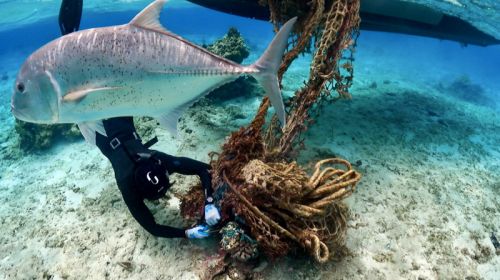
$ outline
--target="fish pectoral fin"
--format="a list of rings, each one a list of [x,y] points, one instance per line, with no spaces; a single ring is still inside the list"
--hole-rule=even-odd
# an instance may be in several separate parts
[[[78,123],[78,126],[83,136],[87,142],[93,145],[97,144],[96,143],[96,132],[97,132],[104,136],[107,136],[104,128],[102,120],[97,120],[99,121],[94,121]]]
[[[156,117],[162,127],[166,128],[170,133],[176,137],[178,136],[177,124],[179,119],[186,109],[187,109],[197,101],[197,99],[194,99],[176,108],[170,112]]]
[[[94,88],[78,90],[71,92],[63,96],[62,100],[66,102],[75,102],[80,101],[84,98],[91,93],[99,92],[104,91],[119,89],[121,87],[102,87],[98,88]]]
[[[161,32],[165,32],[171,34],[171,32],[169,31],[160,23],[159,18],[160,13],[166,1],[167,0],[156,0],[145,8],[138,14],[133,18],[130,24],[139,27],[146,28],[154,30]]]
[[[166,114],[156,117],[162,127],[166,128],[174,137],[178,136],[177,124],[182,112],[178,111],[179,110],[175,110],[171,112],[167,114]]]

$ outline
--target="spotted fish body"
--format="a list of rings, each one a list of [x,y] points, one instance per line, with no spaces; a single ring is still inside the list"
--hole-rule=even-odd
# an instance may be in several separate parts
[[[32,58],[55,79],[62,93],[70,93],[79,92],[88,88],[101,89],[80,99],[79,95],[63,97],[63,101],[59,110],[59,122],[80,122],[122,115],[126,112],[131,115],[161,115],[192,101],[217,86],[233,80],[242,73],[250,73],[254,70],[220,58],[202,49],[170,35],[166,35],[133,26],[126,25],[122,26],[76,32],[44,47],[43,57]]]
[[[21,69],[16,82],[18,91],[23,80],[28,83],[26,92],[15,92],[12,101],[13,114],[20,119],[33,122],[46,123],[78,123],[87,140],[94,142],[96,130],[104,134],[101,119],[120,116],[151,116],[159,119],[160,123],[171,130],[175,130],[177,120],[182,112],[200,97],[223,84],[232,81],[242,74],[251,74],[261,83],[271,100],[280,119],[284,124],[284,110],[276,74],[294,19],[287,23],[277,35],[264,54],[257,62],[249,66],[243,66],[218,56],[181,38],[165,29],[158,21],[159,14],[165,1],[156,0],[135,17],[129,24],[111,27],[91,29],[72,33],[51,42],[38,50],[29,57]],[[35,104],[29,98],[37,88],[42,92],[42,101]],[[48,106],[50,113],[35,106]]]

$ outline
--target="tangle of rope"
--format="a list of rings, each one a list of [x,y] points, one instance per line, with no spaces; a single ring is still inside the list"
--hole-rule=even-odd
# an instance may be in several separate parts
[[[275,117],[270,124],[263,139],[262,131],[269,106],[269,98],[264,98],[254,119],[249,126],[232,133],[223,146],[219,154],[212,154],[213,182],[216,193],[221,186],[227,185],[231,191],[225,192],[220,204],[223,217],[230,217],[233,211],[244,218],[259,246],[266,254],[272,257],[286,255],[294,244],[298,244],[308,252],[319,262],[325,262],[329,257],[331,244],[339,244],[344,240],[347,224],[347,208],[341,201],[353,192],[361,177],[359,173],[353,170],[349,162],[341,159],[328,159],[318,162],[313,173],[310,177],[295,163],[285,163],[291,159],[292,152],[296,150],[299,137],[311,121],[311,109],[333,90],[343,97],[349,97],[347,90],[352,82],[352,65],[348,63],[340,64],[344,50],[353,51],[359,25],[359,0],[259,0],[270,7],[272,21],[276,28],[290,18],[300,13],[288,51],[284,56],[279,72],[279,82],[294,59],[309,48],[315,49],[309,78],[304,87],[297,91],[289,107],[289,115],[284,130],[274,129],[280,127]],[[191,204],[187,199],[183,203],[186,212],[194,216],[201,211],[192,209],[196,205],[203,205],[203,197],[192,192],[191,200],[199,200],[198,204]],[[326,165],[344,165],[341,169]],[[348,74],[341,73],[343,68]]]
[[[332,206],[339,201],[350,195],[354,190],[361,177],[359,173],[353,170],[349,162],[342,159],[332,158],[316,162],[314,174],[308,178],[295,163],[282,163],[266,164],[258,160],[251,161],[243,170],[244,181],[239,184],[233,183],[223,171],[223,178],[231,190],[241,202],[236,208],[245,207],[248,211],[238,211],[245,220],[256,220],[260,222],[248,225],[255,231],[270,231],[266,228],[271,228],[279,234],[286,237],[300,245],[310,253],[318,262],[322,263],[329,259],[329,249],[325,242],[330,238],[336,238],[339,231],[328,234],[320,233],[312,231],[308,228],[308,224],[302,221],[313,220],[320,221],[329,215]],[[344,170],[332,167],[323,167],[328,164],[333,165],[344,165]],[[240,190],[254,194],[252,199],[246,198]],[[264,201],[255,197],[267,197]],[[266,210],[269,214],[265,214],[259,207]]]
[[[306,5],[303,1],[294,1],[260,0],[261,4],[268,4],[271,12],[271,19],[276,28],[287,19],[279,13],[288,13],[293,8],[308,6],[308,12],[300,18],[296,26],[300,26],[299,30],[295,30],[297,38],[292,41],[292,48],[285,54],[280,68],[279,77],[280,83],[285,71],[297,56],[305,51],[314,36],[317,45],[311,66],[309,78],[305,86],[296,92],[290,106],[290,113],[283,131],[275,129],[278,125],[271,125],[267,133],[266,144],[276,157],[287,158],[297,146],[297,140],[302,132],[306,130],[310,120],[310,111],[314,104],[320,103],[321,96],[330,95],[332,87],[338,93],[340,97],[349,98],[348,88],[352,85],[353,66],[351,62],[339,64],[344,50],[351,52],[351,61],[359,28],[359,0],[335,0],[331,1],[315,0]],[[265,107],[270,106],[269,101],[265,98],[260,106]],[[347,74],[342,75],[342,68]]]

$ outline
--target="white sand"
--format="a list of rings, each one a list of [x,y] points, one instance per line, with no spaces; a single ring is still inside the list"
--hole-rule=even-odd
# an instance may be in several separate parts
[[[344,279],[440,279],[444,278],[495,279],[499,272],[500,259],[488,237],[492,230],[498,234],[500,221],[499,207],[500,167],[500,117],[494,111],[446,98],[436,92],[412,92],[412,85],[382,84],[375,89],[367,89],[367,82],[356,84],[354,101],[340,102],[325,111],[317,129],[311,131],[306,156],[318,159],[328,150],[352,161],[362,160],[359,170],[364,176],[356,192],[348,201],[352,212],[347,245],[352,254],[339,262],[317,267],[306,258],[286,259],[270,266],[263,274],[270,279],[328,279],[332,277]],[[129,214],[114,183],[110,165],[95,148],[80,142],[60,146],[40,155],[30,155],[3,167],[0,182],[0,219],[2,227],[0,234],[0,270],[6,279],[17,279],[49,277],[75,279],[87,278],[96,279],[195,279],[203,269],[205,262],[216,249],[215,241],[199,242],[155,238],[142,229]],[[229,131],[228,108],[207,104],[190,110],[182,124],[181,138],[175,140],[163,130],[158,130],[160,142],[156,148],[171,153],[178,153],[207,161],[207,151],[216,150]],[[183,225],[178,213],[178,199],[172,198],[152,205],[160,221],[174,225]],[[195,178],[178,179],[177,192],[186,189]],[[448,126],[439,123],[436,118],[428,115],[428,110],[435,112]],[[214,125],[195,125],[202,118]],[[120,266],[120,262],[131,262],[130,270]],[[185,133],[188,126],[193,132]]]

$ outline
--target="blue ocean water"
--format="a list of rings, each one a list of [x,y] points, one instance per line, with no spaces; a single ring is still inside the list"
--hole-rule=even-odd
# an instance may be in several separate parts
[[[310,133],[305,158],[315,159],[329,153],[339,155],[355,163],[364,176],[356,192],[348,202],[353,212],[346,243],[353,255],[318,268],[306,259],[286,259],[268,268],[264,275],[268,279],[330,279],[334,277],[350,279],[442,279],[450,278],[495,279],[499,275],[500,257],[490,239],[491,233],[500,238],[500,177],[497,173],[500,167],[500,46],[464,46],[456,42],[390,33],[361,31],[355,57],[355,81],[352,90],[352,100],[339,102],[326,109]],[[51,279],[100,279],[149,278],[195,279],[200,268],[206,265],[208,246],[152,238],[133,221],[119,197],[109,167],[95,150],[80,143],[67,143],[64,147],[14,161],[2,159],[0,183],[0,279],[46,278]],[[271,23],[228,15],[191,5],[185,7],[165,8],[160,20],[168,29],[198,44],[210,43],[224,35],[230,27],[236,27],[250,46],[251,54],[243,63],[249,64],[259,57],[273,37]],[[1,28],[0,39],[0,83],[0,123],[2,134],[2,153],[16,142],[10,138],[14,120],[9,110],[11,91],[17,70],[27,56],[44,44],[60,36],[56,16],[30,23]],[[210,127],[200,126],[193,136],[170,141],[179,141],[182,153],[205,158],[205,149],[217,149],[226,135]],[[127,23],[139,11],[102,12],[84,9],[81,29]],[[286,95],[291,95],[308,75],[310,55],[306,54],[295,62],[285,77],[283,86]],[[256,97],[250,95],[248,100],[228,101],[250,116],[255,111]],[[33,169],[31,176],[20,176],[23,165]],[[95,178],[86,178],[96,172],[102,185],[95,189]],[[90,189],[75,192],[75,181]],[[132,270],[124,269],[119,262],[133,262]],[[166,204],[169,211],[177,212],[175,201]],[[159,143],[175,152],[177,147]],[[215,108],[226,107],[216,103]]]
[[[392,69],[408,78],[433,81],[437,79],[451,79],[455,76],[466,75],[489,90],[489,94],[498,99],[499,86],[497,82],[500,76],[497,69],[500,64],[500,46],[481,47],[472,45],[464,46],[456,42],[429,38],[388,33],[364,31],[359,40],[356,61],[357,69],[376,69],[378,64],[384,66],[384,72]],[[272,25],[264,21],[254,20],[226,14],[193,5],[182,8],[171,8],[162,14],[161,21],[168,29],[194,42],[201,44],[211,42],[220,37],[231,27],[236,27],[247,41],[252,50],[252,56],[245,62],[250,63],[259,56],[273,37]],[[0,31],[0,39],[3,43],[0,47],[0,54],[6,62],[12,59],[20,59],[11,65],[3,65],[0,72],[11,71],[18,68],[24,58],[41,46],[60,36],[57,21],[52,18],[38,20],[35,24],[16,26],[4,31]],[[135,16],[136,11],[112,12],[102,13],[85,9],[81,24],[81,29],[107,26],[126,23]]]

